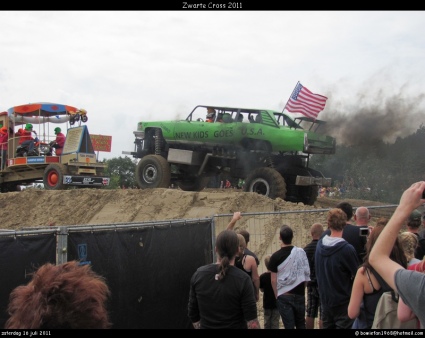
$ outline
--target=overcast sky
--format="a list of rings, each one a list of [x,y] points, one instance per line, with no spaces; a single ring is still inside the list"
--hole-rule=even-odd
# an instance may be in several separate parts
[[[387,109],[400,105],[396,112],[407,122],[411,113],[415,123],[399,128],[405,133],[414,131],[425,119],[423,99],[425,87],[425,12],[418,11],[156,11],[1,11],[0,16],[0,112],[21,104],[40,102],[51,102],[71,105],[88,111],[88,129],[90,134],[112,135],[112,153],[99,153],[99,159],[123,156],[121,151],[131,151],[134,147],[134,131],[139,121],[168,120],[178,118],[184,119],[197,104],[272,109],[282,111],[298,80],[311,91],[328,97],[326,107],[319,115],[319,119],[330,119],[343,115],[354,117],[358,111],[385,115]],[[381,122],[385,127],[386,119],[382,117]]]

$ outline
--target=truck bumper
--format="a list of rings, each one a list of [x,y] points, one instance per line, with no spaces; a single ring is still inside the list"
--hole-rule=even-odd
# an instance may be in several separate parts
[[[67,185],[78,186],[108,186],[110,182],[110,178],[108,177],[89,176],[71,175],[64,175],[63,180],[63,184]]]
[[[297,176],[296,179],[296,183],[294,183],[298,186],[310,186],[314,185],[327,187],[331,186],[332,179],[330,178],[321,177],[301,176]]]

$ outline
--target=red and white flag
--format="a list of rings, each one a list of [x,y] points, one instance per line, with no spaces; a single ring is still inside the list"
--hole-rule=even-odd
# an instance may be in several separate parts
[[[324,110],[327,99],[327,97],[317,94],[313,93],[300,83],[298,82],[293,92],[284,109],[286,109],[290,112],[295,113],[300,113],[306,116],[311,118],[316,119],[320,111]]]

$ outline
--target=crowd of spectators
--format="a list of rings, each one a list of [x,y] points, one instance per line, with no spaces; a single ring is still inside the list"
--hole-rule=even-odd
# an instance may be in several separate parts
[[[370,213],[367,207],[357,207],[355,212],[349,202],[341,202],[327,212],[327,230],[318,222],[311,226],[312,241],[303,249],[293,245],[294,230],[288,224],[280,225],[278,236],[281,248],[265,258],[266,272],[260,276],[258,272],[259,259],[256,254],[248,249],[249,233],[246,228],[234,230],[236,222],[242,218],[241,212],[235,212],[227,228],[218,234],[215,244],[217,261],[198,268],[191,277],[188,307],[188,315],[194,328],[261,328],[257,315],[260,290],[264,295],[263,309],[267,317],[264,328],[277,328],[278,313],[285,329],[297,329],[314,328],[314,321],[319,320],[319,329],[373,329],[374,314],[381,296],[389,290],[398,296],[397,323],[413,322],[414,328],[425,329],[425,312],[423,305],[425,294],[424,254],[418,255],[417,249],[425,231],[419,225],[425,226],[425,215],[417,210],[425,201],[422,194],[425,189],[425,181],[415,183],[403,193],[398,206],[390,219],[382,219],[374,226],[369,225]],[[8,308],[9,317],[5,329],[108,328],[112,326],[106,306],[110,293],[106,280],[92,270],[90,266],[82,266],[79,262],[73,261],[59,265],[45,264],[35,271],[29,283],[18,287],[12,291]],[[394,322],[387,329],[403,328]],[[408,231],[401,232],[403,225]]]

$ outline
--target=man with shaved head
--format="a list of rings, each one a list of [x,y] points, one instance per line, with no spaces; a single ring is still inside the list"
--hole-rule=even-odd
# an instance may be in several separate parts
[[[355,246],[356,250],[359,254],[359,257],[362,261],[365,255],[366,251],[365,244],[366,246],[367,237],[370,231],[369,222],[371,217],[368,207],[361,206],[356,209],[354,216],[355,226],[359,227],[358,234],[353,233],[353,238],[352,242],[354,242],[354,238],[360,238],[360,242],[356,244],[358,245],[352,244]]]
[[[362,206],[357,208],[355,213],[354,215],[354,219],[357,226],[368,226],[371,216],[370,215],[368,208]]]

